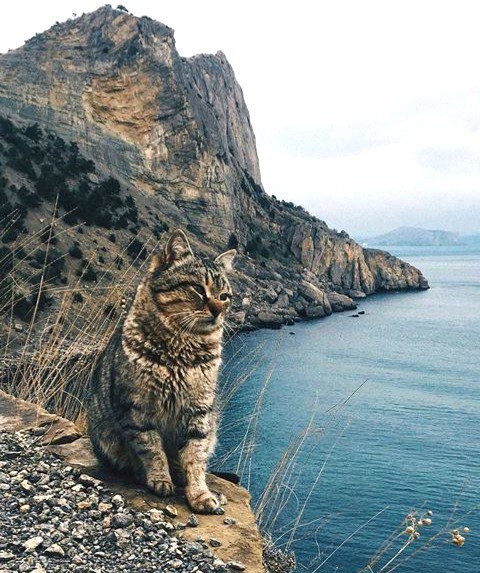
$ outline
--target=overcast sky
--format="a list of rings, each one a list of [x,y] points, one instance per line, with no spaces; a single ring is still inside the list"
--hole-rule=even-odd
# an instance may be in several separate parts
[[[174,28],[178,50],[183,56],[222,50],[233,66],[245,96],[256,135],[263,181],[267,192],[303,205],[335,228],[347,230],[351,235],[372,235],[405,225],[480,233],[480,44],[478,1],[382,0],[377,1],[305,0],[268,2],[215,0],[123,0],[126,7],[137,16],[147,15]],[[92,11],[103,3],[91,0],[33,1],[18,0],[4,4],[0,21],[0,52],[17,47],[32,35],[76,14]]]

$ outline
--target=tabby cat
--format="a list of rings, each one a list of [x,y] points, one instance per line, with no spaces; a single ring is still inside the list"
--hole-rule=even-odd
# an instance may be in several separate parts
[[[205,478],[206,462],[216,443],[217,412],[215,395],[221,355],[224,318],[231,301],[232,291],[227,277],[236,251],[230,250],[220,255],[213,261],[202,259],[194,254],[184,233],[178,230],[171,235],[162,254],[155,254],[145,278],[139,286],[122,328],[115,334],[99,360],[93,375],[92,387],[88,410],[90,436],[97,456],[116,470],[132,471],[138,480],[160,496],[172,495],[175,485],[185,488],[186,497],[192,509],[200,513],[220,512],[218,500],[208,489]]]

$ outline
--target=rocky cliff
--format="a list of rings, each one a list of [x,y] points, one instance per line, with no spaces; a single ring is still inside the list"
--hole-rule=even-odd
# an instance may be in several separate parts
[[[162,233],[166,228],[185,227],[197,248],[209,255],[237,245],[240,255],[234,280],[239,295],[233,317],[236,323],[276,326],[288,321],[319,316],[354,306],[352,299],[385,290],[429,288],[419,270],[381,251],[366,251],[344,232],[338,233],[299,207],[267,195],[262,187],[254,133],[241,89],[223,53],[183,58],[176,51],[173,30],[147,17],[138,18],[107,6],[59,25],[29,40],[23,47],[0,56],[0,115],[23,127],[35,124],[69,142],[75,142],[85,158],[95,160],[96,171],[89,179],[94,182],[113,175],[129,191],[138,211],[138,222],[129,230],[144,241],[149,232]],[[97,235],[96,244],[117,257],[116,248]],[[21,180],[28,187],[42,169],[34,160],[31,181]],[[15,178],[12,165],[2,164],[8,179]],[[33,216],[26,232],[36,230]]]

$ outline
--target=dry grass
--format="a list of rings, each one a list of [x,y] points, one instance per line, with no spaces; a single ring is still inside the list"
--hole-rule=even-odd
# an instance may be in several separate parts
[[[5,297],[0,312],[4,318],[1,355],[3,356],[1,377],[2,389],[22,399],[28,400],[70,419],[83,427],[85,419],[84,403],[91,373],[97,354],[102,350],[121,319],[125,299],[130,296],[143,271],[146,261],[134,260],[111,282],[111,273],[116,269],[114,260],[104,268],[93,285],[87,285],[80,277],[69,275],[66,285],[59,285],[47,280],[48,267],[56,262],[47,260],[51,249],[53,232],[59,221],[52,215],[48,240],[42,243],[38,240],[40,232],[23,237],[14,245],[12,258],[0,260],[0,281],[13,291],[10,297]],[[23,292],[28,296],[30,286],[25,276],[25,262],[40,248],[46,249],[31,319],[22,332],[17,332],[13,306],[13,292]],[[48,313],[48,320],[39,310],[40,300],[46,295],[55,297],[55,308]],[[57,238],[64,234],[73,235],[74,226],[54,231]],[[90,253],[84,272],[97,256],[97,250]],[[150,236],[145,244],[152,249],[156,248],[157,241]],[[0,232],[0,239],[13,223],[11,218]],[[74,302],[79,293],[83,302]],[[119,255],[125,255],[128,245]],[[112,317],[112,309],[116,309],[116,314]]]

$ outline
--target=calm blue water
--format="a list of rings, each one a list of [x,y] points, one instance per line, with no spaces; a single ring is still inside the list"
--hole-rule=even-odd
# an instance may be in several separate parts
[[[402,562],[452,519],[449,529],[466,525],[472,529],[463,548],[454,547],[446,534],[439,535],[428,550],[423,550],[401,565],[400,571],[476,573],[480,570],[480,512],[466,513],[480,507],[480,248],[424,248],[390,249],[422,270],[432,286],[427,292],[378,295],[359,303],[365,315],[353,319],[349,313],[337,314],[323,320],[299,324],[279,331],[261,331],[236,337],[226,349],[223,381],[225,390],[242,380],[242,385],[225,408],[217,466],[242,473],[242,482],[248,486],[257,503],[268,479],[286,448],[311,420],[313,429],[278,489],[277,504],[267,506],[263,517],[282,545],[291,538],[289,530],[304,501],[308,499],[300,524],[309,524],[299,528],[291,546],[297,553],[300,571],[319,571],[357,572],[365,565],[410,510],[433,510],[433,525],[423,529],[419,540],[400,555],[391,566]],[[378,573],[401,546],[402,537],[391,545],[372,571]],[[247,420],[257,402],[260,414],[256,423]],[[271,517],[283,502],[284,507],[273,524]],[[383,510],[379,516],[367,524],[368,519]]]

